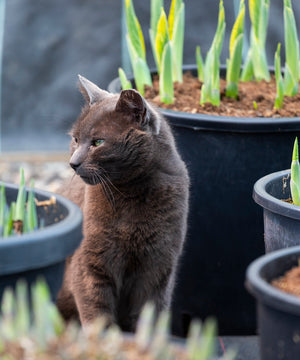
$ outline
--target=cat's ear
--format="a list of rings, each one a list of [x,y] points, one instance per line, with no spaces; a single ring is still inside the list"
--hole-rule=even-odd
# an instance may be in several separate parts
[[[137,121],[138,121],[143,129],[148,129],[152,132],[157,135],[160,129],[160,121],[159,117],[154,114],[150,109],[146,101],[141,94],[137,91],[133,89],[126,90],[122,90],[118,101],[116,105],[116,111],[126,113],[130,115]]]
[[[89,104],[90,105],[98,101],[100,101],[108,97],[112,95],[108,92],[99,88],[99,87],[84,77],[80,75],[78,75],[79,81],[79,88],[85,99]]]

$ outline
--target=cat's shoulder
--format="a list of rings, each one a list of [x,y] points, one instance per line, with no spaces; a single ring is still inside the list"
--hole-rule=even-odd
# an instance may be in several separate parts
[[[58,194],[63,196],[74,202],[77,205],[81,207],[84,201],[85,188],[85,184],[79,176],[74,176],[70,178],[65,180],[60,187],[57,192]]]

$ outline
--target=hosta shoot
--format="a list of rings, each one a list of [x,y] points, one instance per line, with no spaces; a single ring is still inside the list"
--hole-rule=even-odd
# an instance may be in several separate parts
[[[135,13],[133,4],[131,0],[124,0],[125,2],[126,21],[128,34],[127,32],[126,38],[129,54],[135,80],[138,91],[143,95],[144,93],[144,85],[152,85],[152,81],[150,73],[146,60],[146,55],[145,44],[143,35],[140,24]]]
[[[225,23],[225,14],[223,2],[224,1],[220,0],[219,7],[218,23],[216,32],[211,46],[207,54],[205,62],[204,71],[204,79],[203,84],[201,90],[201,95],[200,104],[211,103],[212,105],[219,106],[220,102],[220,55],[222,48],[224,37],[226,24]]]
[[[238,84],[240,76],[240,72],[242,60],[243,41],[244,35],[244,29],[245,7],[244,0],[240,0],[239,12],[233,27],[230,38],[229,55],[229,59],[227,59],[226,88],[226,96],[237,99],[238,95]]]
[[[290,187],[293,204],[300,206],[300,171],[299,156],[298,141],[297,136],[294,143],[292,158],[291,167],[291,172]]]
[[[284,91],[285,95],[289,96],[293,96],[298,93],[299,81],[300,70],[299,69],[299,43],[294,15],[291,3],[291,0],[284,0],[284,19],[285,41],[285,51],[286,61],[285,65],[284,86]]]
[[[274,58],[275,75],[276,83],[276,96],[274,106],[275,109],[279,109],[283,107],[284,91],[284,84],[282,75],[281,70],[281,66],[280,51],[281,45],[279,42]]]
[[[270,81],[270,74],[268,68],[265,46],[266,41],[269,12],[270,0],[249,0],[249,11],[251,23],[250,40],[250,45],[247,56],[242,73],[241,78],[242,81],[248,81],[253,79],[253,77],[258,81],[263,80]]]

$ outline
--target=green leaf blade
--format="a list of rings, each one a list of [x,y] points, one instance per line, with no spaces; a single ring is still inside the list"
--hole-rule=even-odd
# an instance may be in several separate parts
[[[157,29],[155,41],[155,50],[159,68],[158,69],[159,73],[160,73],[161,69],[162,58],[164,49],[166,44],[169,40],[168,24],[167,19],[165,12],[163,8],[161,8],[161,14],[157,25]]]
[[[146,55],[145,44],[143,35],[140,24],[136,16],[132,0],[125,0],[125,4],[126,20],[128,33],[131,40],[133,46],[138,56],[145,60],[146,59]]]
[[[160,76],[159,89],[160,97],[161,101],[167,104],[170,104],[174,102],[174,92],[173,88],[172,69],[172,51],[171,44],[169,41],[165,46],[163,53],[161,65],[161,72]]]
[[[298,139],[297,136],[294,142],[292,158],[291,169],[291,173],[290,188],[291,192],[292,200],[294,204],[299,206],[300,204],[300,171],[299,156],[298,143]]]
[[[183,55],[184,37],[185,15],[185,6],[183,2],[180,8],[177,12],[175,19],[174,26],[172,32],[173,35],[171,39],[172,51],[172,57],[173,77],[173,81],[177,81],[182,83],[182,71]]]

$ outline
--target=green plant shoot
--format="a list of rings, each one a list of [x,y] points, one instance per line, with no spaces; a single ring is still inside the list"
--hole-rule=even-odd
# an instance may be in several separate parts
[[[172,51],[172,71],[173,81],[182,82],[182,68],[183,56],[184,36],[185,14],[185,6],[182,0],[172,0],[170,11],[168,19],[169,29],[169,33]]]
[[[164,49],[162,59],[160,79],[159,85],[159,89],[160,97],[161,101],[167,104],[170,104],[174,102],[174,94],[172,76],[172,47],[170,41],[164,46]]]
[[[34,185],[34,181],[32,180],[31,179],[30,190],[28,194],[28,197],[26,209],[27,210],[26,215],[26,223],[25,221],[26,228],[26,232],[30,232],[36,230],[38,227],[38,225],[37,210],[34,195],[34,189],[33,191]]]
[[[218,23],[216,32],[211,46],[207,54],[205,62],[204,71],[204,79],[203,84],[201,90],[201,95],[200,104],[211,103],[212,105],[219,106],[220,102],[220,75],[219,71],[220,65],[220,55],[223,43],[225,31],[226,24],[225,23],[225,13],[224,9],[223,0],[220,0],[219,7]]]
[[[197,46],[196,49],[195,55],[197,68],[197,72],[199,81],[203,82],[204,80],[204,67],[203,58],[202,58],[200,46]]]
[[[7,205],[6,202],[5,188],[3,184],[2,184],[0,188],[0,237],[1,235],[1,229],[3,229],[4,221],[5,214]]]
[[[20,180],[18,193],[16,202],[13,202],[8,206],[6,199],[5,188],[3,184],[0,188],[0,236],[7,237],[12,235],[30,232],[36,230],[38,227],[38,222],[36,204],[35,202],[33,186],[34,186],[33,181],[31,181],[30,190],[29,189],[26,204],[26,195],[25,182],[24,171],[21,167],[20,172]]]
[[[240,0],[239,12],[233,27],[230,38],[229,55],[229,59],[227,59],[227,64],[226,83],[227,81],[226,90],[226,96],[237,99],[238,95],[238,84],[240,76],[240,72],[242,60],[243,41],[244,35],[244,29],[245,7],[244,0]]]
[[[187,348],[189,356],[189,359],[194,360],[201,360],[210,359],[215,352],[215,338],[217,331],[217,326],[215,320],[211,319],[207,319],[203,326],[199,321],[195,320],[192,322],[190,327],[187,342]]]
[[[20,170],[20,180],[18,194],[16,203],[16,207],[15,212],[13,218],[14,221],[20,221],[24,222],[25,216],[25,207],[26,197],[25,182],[24,171],[22,167]]]
[[[144,93],[144,85],[152,85],[152,81],[149,69],[146,60],[146,53],[144,39],[141,28],[140,24],[136,16],[132,1],[130,0],[125,0],[126,21],[127,27],[128,32],[126,38],[131,63],[138,91],[143,95]]]
[[[169,35],[169,31],[167,17],[165,12],[163,8],[161,8],[161,12],[160,17],[158,21],[156,34],[155,41],[155,51],[158,64],[158,72],[160,75],[161,71],[161,65],[162,61],[163,53],[165,46],[169,41],[170,40]]]
[[[250,46],[244,66],[241,77],[241,81],[248,81],[253,79],[253,77],[258,81],[263,79],[269,82],[270,78],[270,74],[268,68],[266,53],[265,48],[266,39],[268,22],[269,14],[269,8],[270,4],[269,0],[249,0],[249,11],[251,23],[250,40]]]
[[[153,0],[151,2],[151,27],[149,31],[152,49],[158,72],[160,75],[161,67],[161,61],[164,47],[169,41],[172,49],[172,70],[173,82],[176,81],[182,82],[182,64],[183,54],[184,32],[185,7],[182,0],[172,0],[168,18],[167,17],[161,1]],[[157,6],[161,5],[160,10],[160,15],[158,16]]]
[[[284,0],[284,19],[285,41],[285,53],[286,61],[285,65],[284,86],[284,91],[285,95],[289,96],[293,96],[298,93],[299,81],[299,43],[294,15],[291,3],[291,0]]]
[[[275,73],[276,85],[276,96],[274,106],[275,109],[279,109],[282,108],[283,104],[284,94],[284,86],[283,79],[281,71],[281,64],[280,53],[281,45],[279,42],[274,58]]]
[[[299,158],[298,141],[297,136],[294,143],[292,158],[291,167],[291,174],[290,187],[293,204],[300,206],[300,169]]]
[[[131,0],[125,0],[125,4],[126,18],[127,28],[130,39],[138,57],[139,57],[144,60],[146,60],[146,55],[145,44],[143,35],[140,24],[136,15],[135,12],[133,4]]]
[[[118,72],[121,83],[122,90],[131,89],[132,89],[132,83],[128,80],[124,71],[121,67],[120,69],[119,67]]]

